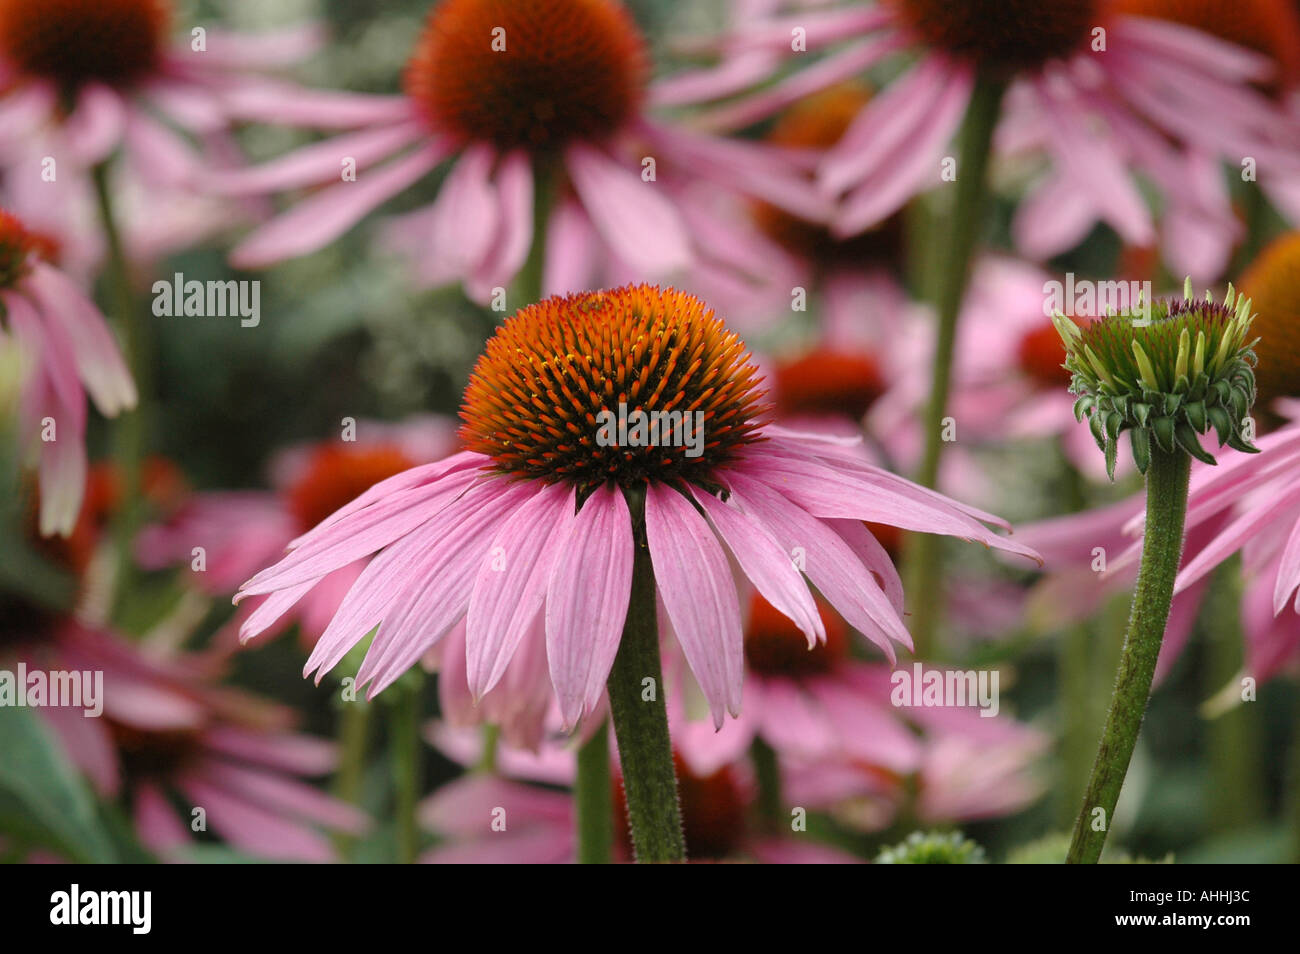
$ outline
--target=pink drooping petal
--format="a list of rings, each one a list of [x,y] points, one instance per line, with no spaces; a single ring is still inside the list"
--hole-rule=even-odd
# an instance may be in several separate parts
[[[857,185],[910,144],[947,88],[952,68],[942,57],[930,56],[895,81],[880,95],[870,102],[847,129],[837,144],[826,153],[819,170],[819,178],[824,189],[830,194],[839,194]]]
[[[456,471],[430,483],[417,485],[394,493],[374,505],[361,509],[339,521],[294,549],[277,564],[263,571],[242,586],[236,602],[246,596],[275,591],[319,578],[389,545],[431,519],[473,485],[480,475],[473,472]]]
[[[190,40],[183,41],[172,54],[187,66],[195,68],[238,71],[265,70],[297,64],[322,48],[327,38],[325,29],[320,23],[306,22],[270,29],[248,32],[206,26],[206,48],[200,52],[194,50]]]
[[[774,71],[775,61],[773,56],[765,52],[738,54],[726,59],[716,67],[683,71],[656,81],[649,90],[648,101],[655,106],[675,106],[717,99],[743,91],[769,76]]]
[[[330,796],[311,786],[283,774],[237,764],[223,759],[206,758],[195,771],[196,776],[216,786],[268,809],[344,833],[359,834],[370,828],[370,818],[359,809]]]
[[[691,670],[709,702],[715,728],[721,728],[726,714],[739,715],[743,674],[743,633],[736,589],[727,559],[711,527],[685,496],[675,490],[650,483],[646,496],[646,532],[658,591]]]
[[[206,820],[213,830],[233,846],[258,857],[309,862],[327,862],[333,858],[333,851],[328,840],[319,833],[198,777],[185,777],[177,785],[195,807],[204,809]]]
[[[783,109],[819,91],[861,75],[902,45],[899,35],[886,35],[852,45],[811,65],[795,71],[787,77],[759,91],[722,106],[705,111],[698,121],[705,128],[722,131],[741,129],[773,115]]]
[[[1265,82],[1273,77],[1274,68],[1268,56],[1241,47],[1198,29],[1167,20],[1126,15],[1118,19],[1114,28],[1125,45],[1132,44],[1164,60],[1195,64],[1199,70],[1218,74],[1224,80],[1239,83]]]
[[[911,638],[890,602],[869,570],[859,562],[849,544],[831,528],[769,485],[746,474],[730,471],[726,476],[738,505],[768,527],[784,548],[802,562],[802,569],[821,593],[845,619],[885,652],[892,664],[895,654],[891,639],[911,649]]]
[[[550,673],[565,724],[571,727],[598,703],[618,649],[630,601],[634,551],[630,513],[621,491],[608,483],[597,489],[583,504],[575,517],[556,535],[562,538],[547,589],[545,615],[547,655]]]
[[[574,514],[575,493],[572,488],[559,483],[543,489],[517,509],[499,528],[479,569],[468,605],[466,641],[466,672],[469,690],[475,699],[480,698],[500,681],[518,646],[542,606],[563,531],[567,531]]]
[[[134,407],[137,401],[135,385],[104,317],[87,297],[61,272],[42,263],[37,263],[25,285],[40,305],[40,311],[49,321],[61,325],[73,345],[78,371],[92,399],[103,414],[110,416]]]
[[[188,828],[181,820],[163,792],[155,783],[143,782],[133,791],[134,805],[133,813],[136,831],[145,847],[161,858],[170,858],[192,842]]]
[[[366,508],[383,501],[399,492],[424,484],[429,484],[445,476],[486,464],[489,459],[483,455],[472,452],[462,451],[428,464],[416,466],[380,481],[346,505],[336,511],[311,530],[289,542],[289,549],[295,549],[305,544],[318,541],[341,521]]]
[[[1244,512],[1221,531],[1181,569],[1175,583],[1175,592],[1181,592],[1193,583],[1209,573],[1224,560],[1239,549],[1251,538],[1269,526],[1279,515],[1300,502],[1300,487],[1292,487],[1289,492],[1283,492],[1267,503]]]
[[[770,604],[793,621],[808,638],[810,648],[826,637],[824,624],[806,584],[790,556],[763,525],[736,507],[724,503],[705,491],[693,488],[692,493],[719,535],[724,540],[747,577]]]
[[[855,555],[876,578],[895,611],[901,616],[904,611],[904,594],[902,582],[897,570],[887,551],[861,521],[829,519],[825,521],[851,548]]]
[[[1107,148],[1104,141],[1088,134],[1088,114],[1079,106],[1070,90],[1062,88],[1050,76],[1036,80],[1034,87],[1043,100],[1042,115],[1053,132],[1047,141],[1058,163],[1067,170],[1078,186],[1086,190],[1090,201],[1128,242],[1140,245],[1149,244],[1155,236],[1149,210],[1129,175],[1112,150]]]
[[[1035,187],[1020,204],[1015,213],[1012,229],[1016,247],[1030,257],[1041,260],[1076,247],[1086,236],[1097,220],[1097,211],[1087,193],[1067,176],[1056,174],[1045,182]]]
[[[974,83],[973,74],[959,69],[948,77],[923,126],[909,134],[907,145],[872,170],[871,174],[855,186],[845,201],[833,225],[834,233],[841,236],[855,235],[879,222],[900,208],[914,195],[941,180],[941,163],[945,149],[958,129],[970,98]]]
[[[565,160],[574,188],[597,231],[620,259],[651,276],[664,276],[686,266],[691,258],[689,236],[678,212],[657,181],[644,181],[642,177],[599,150],[585,145],[573,145],[565,152]]]
[[[428,134],[419,122],[413,120],[405,123],[366,129],[308,145],[260,165],[247,168],[217,172],[210,175],[208,185],[214,192],[234,195],[267,193],[337,182],[344,170],[344,160],[353,160],[358,173],[395,154]]]
[[[597,238],[593,226],[579,203],[567,199],[553,212],[547,225],[543,284],[542,293],[547,296],[573,293],[589,289],[594,285],[598,259]]]
[[[530,159],[524,151],[513,151],[501,160],[495,184],[499,206],[498,228],[488,247],[467,283],[467,291],[474,300],[481,302],[489,300],[495,288],[507,286],[525,263],[532,245],[534,230],[534,182]]]
[[[121,97],[112,89],[100,83],[92,83],[83,87],[77,96],[75,109],[64,124],[63,131],[69,151],[80,164],[90,166],[103,162],[120,144],[125,126],[126,107]]]
[[[512,512],[537,491],[534,485],[484,477],[453,506],[446,509],[418,533],[427,543],[405,590],[391,606],[373,640],[357,676],[358,685],[369,685],[367,696],[371,699],[408,670],[466,613],[477,570],[497,529]]]
[[[1275,614],[1281,614],[1300,585],[1300,521],[1297,521],[1291,530],[1278,562],[1273,593],[1273,608]]]
[[[356,181],[341,181],[328,187],[255,231],[230,252],[230,262],[241,269],[261,267],[318,250],[347,231],[368,213],[433,170],[446,155],[441,145],[427,145],[407,156],[358,176]]]
[[[445,179],[431,213],[431,233],[425,239],[428,244],[423,275],[433,286],[441,285],[473,274],[488,255],[491,243],[499,230],[499,202],[490,176],[497,157],[494,148],[483,144],[469,146],[456,161]]]
[[[242,83],[222,94],[222,109],[234,118],[277,125],[293,125],[324,129],[344,129],[403,122],[417,116],[413,104],[404,96],[378,95],[349,92],[311,90],[292,84],[266,82]]]
[[[228,725],[219,725],[204,731],[203,742],[205,749],[240,761],[261,765],[278,771],[301,776],[321,776],[333,771],[337,766],[337,749],[332,742],[312,736],[284,732],[273,734],[250,731]]]

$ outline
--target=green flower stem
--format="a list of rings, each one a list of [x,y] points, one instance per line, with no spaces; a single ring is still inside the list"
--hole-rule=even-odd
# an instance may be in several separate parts
[[[1211,782],[1209,823],[1212,830],[1223,832],[1236,831],[1248,828],[1262,820],[1267,813],[1262,797],[1266,790],[1260,740],[1266,737],[1257,704],[1241,702],[1207,722],[1206,752]],[[1230,684],[1239,692],[1243,658],[1244,637],[1240,613],[1242,593],[1240,556],[1227,561],[1216,570],[1207,591],[1205,608],[1202,613],[1207,641],[1207,698]]]
[[[417,819],[417,811],[421,788],[421,745],[419,729],[421,694],[419,685],[401,688],[394,692],[388,715],[390,745],[395,796],[394,812],[397,861],[404,864],[414,863],[419,853],[420,837]]]
[[[123,489],[122,506],[115,520],[114,533],[119,553],[118,578],[119,592],[124,592],[134,570],[133,541],[144,519],[142,476],[147,420],[148,397],[151,393],[151,347],[147,324],[136,307],[131,286],[130,270],[116,216],[108,178],[108,163],[102,163],[94,167],[93,178],[100,220],[107,247],[106,278],[111,298],[111,313],[121,336],[126,364],[135,382],[140,401],[134,411],[122,414],[117,421],[114,433],[114,459],[120,471]]]
[[[750,756],[754,767],[758,793],[757,800],[757,810],[762,823],[767,830],[777,830],[784,820],[784,815],[781,780],[778,759],[775,751],[761,737],[755,736],[750,749]]]
[[[936,487],[944,443],[942,422],[947,410],[959,314],[969,280],[971,263],[988,198],[987,173],[993,135],[1000,113],[1005,84],[982,77],[976,84],[960,136],[959,157],[953,209],[947,221],[947,240],[943,246],[936,281],[937,334],[933,359],[930,396],[923,421],[925,445],[917,479],[925,487]],[[910,591],[916,600],[910,625],[918,658],[932,655],[936,632],[942,613],[942,539],[928,534],[915,534],[909,548]]]
[[[339,715],[338,736],[339,766],[334,785],[334,793],[340,800],[352,805],[360,805],[370,730],[370,705],[360,699],[344,703]],[[342,859],[349,859],[356,843],[356,837],[340,833],[335,836],[336,847]]]
[[[486,774],[496,773],[498,758],[498,751],[500,739],[500,726],[493,724],[486,724],[481,727],[482,749],[479,761],[476,766],[477,770]]]
[[[636,859],[640,863],[684,862],[686,852],[667,717],[656,616],[655,583],[644,527],[644,492],[628,492],[636,547],[630,602],[619,648],[607,684],[622,770],[630,830]]]
[[[608,722],[604,722],[598,730],[578,749],[575,791],[576,837],[576,860],[583,864],[606,864],[611,862],[614,826],[613,821],[613,801],[609,751]]]
[[[1141,563],[1111,705],[1082,806],[1076,820],[1067,863],[1098,863],[1140,730],[1172,601],[1174,581],[1181,561],[1191,459],[1180,447],[1169,453],[1154,445],[1147,475],[1147,507]],[[1100,808],[1105,816],[1095,815]]]

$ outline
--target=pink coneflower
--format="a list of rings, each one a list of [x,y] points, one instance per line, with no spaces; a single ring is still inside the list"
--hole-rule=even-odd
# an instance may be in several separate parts
[[[244,585],[239,597],[273,594],[243,628],[246,639],[261,633],[333,570],[378,552],[347,596],[307,664],[307,672],[329,670],[367,631],[380,624],[358,678],[374,693],[388,685],[464,617],[470,691],[480,696],[496,684],[530,627],[544,615],[548,669],[565,718],[572,725],[600,701],[627,611],[634,547],[626,492],[644,493],[646,531],[658,592],[678,641],[719,725],[725,712],[739,712],[744,649],[738,601],[723,542],[754,585],[816,645],[826,635],[796,562],[840,614],[892,659],[894,642],[910,645],[898,601],[879,581],[893,578],[892,563],[860,520],[965,538],[1032,557],[1033,553],[984,527],[997,520],[853,458],[837,442],[782,430],[766,422],[760,390],[742,343],[699,301],[674,290],[637,286],[544,301],[522,310],[495,333],[475,370],[461,410],[466,451],[384,481],[298,539],[291,554]],[[622,405],[647,412],[699,411],[705,428],[699,456],[683,446],[603,446],[598,415]]]
[[[186,578],[204,594],[216,597],[233,595],[244,580],[281,555],[289,543],[376,483],[424,461],[446,456],[455,446],[454,421],[432,416],[394,425],[369,421],[358,422],[355,442],[338,440],[304,445],[280,452],[271,464],[271,490],[215,491],[190,495],[165,522],[144,528],[136,542],[137,561],[150,571],[180,564],[191,569]],[[277,632],[297,622],[303,643],[309,649],[324,630],[363,567],[359,563],[335,571],[277,623]],[[246,605],[237,617],[235,627],[223,630],[220,641],[237,646],[237,628],[256,606]],[[195,548],[202,548],[202,563],[195,567]]]
[[[75,611],[52,608],[25,594],[3,592],[0,596],[0,666],[12,672],[19,661],[31,671],[102,673],[101,711],[87,717],[89,699],[82,707],[47,705],[37,710],[58,736],[72,762],[85,773],[101,796],[128,798],[138,837],[147,848],[166,859],[180,858],[198,830],[214,833],[251,856],[287,860],[327,860],[333,855],[329,842],[312,824],[356,833],[366,820],[354,810],[327,797],[301,779],[331,772],[335,760],[330,743],[290,732],[291,711],[216,684],[210,658],[157,653],[153,647],[132,645],[103,627],[77,619]],[[97,585],[89,571],[92,557],[117,495],[110,471],[99,470],[92,494],[80,511],[73,532],[66,537],[36,540],[37,553],[76,582],[75,603],[82,604]]]
[[[908,784],[918,799],[915,811],[925,822],[958,821],[1007,814],[1025,806],[1041,792],[1033,765],[1048,741],[1037,732],[1004,715],[980,716],[973,698],[966,707],[896,705],[888,667],[851,658],[846,623],[823,603],[818,602],[828,639],[811,650],[794,623],[757,594],[753,597],[744,637],[748,693],[743,717],[721,733],[704,732],[681,716],[676,737],[683,755],[697,772],[708,772],[745,751],[757,737],[806,775],[804,791],[821,791],[825,801],[851,802],[870,794],[872,827],[884,827],[903,801]],[[894,576],[890,588],[901,593],[901,583]]]
[[[56,162],[58,179],[82,175],[123,147],[154,187],[191,184],[203,152],[192,142],[216,134],[229,123],[222,101],[234,92],[261,86],[255,72],[299,60],[319,43],[315,30],[296,28],[261,36],[244,36],[213,28],[204,30],[201,38],[189,30],[174,47],[168,38],[175,18],[171,0],[3,0],[0,4],[0,157],[36,137],[50,142]],[[24,169],[24,190],[40,190],[44,169],[36,164]]]
[[[1284,114],[1248,84],[1268,75],[1266,59],[1182,25],[1117,14],[1096,0],[1073,0],[1049,5],[1036,2],[951,4],[943,0],[890,0],[880,3],[833,3],[813,11],[784,3],[778,15],[741,21],[724,39],[728,55],[711,85],[700,81],[697,89],[713,96],[754,84],[753,75],[737,76],[737,56],[771,55],[769,75],[809,54],[792,48],[792,30],[805,30],[807,52],[839,48],[825,59],[712,112],[713,123],[731,127],[747,125],[820,88],[857,76],[905,51],[919,55],[864,111],[820,165],[824,188],[845,197],[834,226],[843,234],[854,234],[885,218],[916,194],[940,183],[941,162],[972,98],[978,77],[1010,84],[1004,146],[1040,145],[1052,157],[1051,188],[1019,212],[1018,237],[1036,247],[1082,220],[1103,219],[1134,244],[1148,244],[1154,236],[1153,220],[1132,173],[1156,173],[1163,193],[1194,197],[1201,191],[1179,148],[1190,148],[1237,166],[1244,154],[1280,169],[1294,165],[1286,146],[1289,126]]]
[[[22,452],[37,457],[40,492],[40,534],[71,535],[80,510],[87,472],[85,440],[87,392],[100,412],[110,417],[136,406],[136,388],[102,314],[66,276],[42,260],[40,240],[13,216],[0,209],[0,334],[16,344],[25,367],[18,409],[18,438]]]
[[[102,795],[127,797],[141,843],[164,859],[178,859],[194,841],[194,831],[208,831],[251,856],[278,860],[327,861],[335,856],[328,838],[313,826],[355,834],[367,827],[366,816],[311,786],[305,779],[330,773],[336,764],[332,743],[291,731],[292,711],[232,689],[217,687],[196,675],[183,659],[147,660],[136,649],[110,637],[82,632],[64,642],[63,663],[71,668],[104,671],[104,710],[102,718],[84,718],[79,710],[51,709],[48,713],[72,760],[89,776]]]
[[[645,111],[650,63],[644,39],[629,13],[618,0],[445,0],[434,7],[406,68],[402,96],[363,97],[288,89],[230,98],[249,119],[354,130],[217,182],[222,191],[246,193],[328,186],[253,233],[231,253],[235,265],[255,267],[314,251],[339,236],[373,209],[450,162],[437,201],[402,218],[389,236],[414,259],[416,275],[430,286],[460,281],[476,301],[507,285],[526,263],[536,235],[545,229],[544,293],[590,288],[595,271],[619,279],[668,276],[711,250],[688,228],[682,179],[671,168],[688,171],[691,177],[793,208],[829,211],[827,202],[792,171],[794,159],[762,146],[713,138],[654,121]],[[552,208],[545,221],[535,221],[535,197],[541,195]],[[356,163],[356,181],[339,181],[345,157]]]

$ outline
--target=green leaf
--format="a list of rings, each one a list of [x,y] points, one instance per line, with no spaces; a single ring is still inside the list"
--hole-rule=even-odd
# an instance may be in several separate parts
[[[1198,402],[1192,402],[1184,405],[1184,413],[1188,422],[1197,433],[1203,433],[1207,428],[1207,418],[1205,404]]]
[[[1214,427],[1220,444],[1226,444],[1233,432],[1232,422],[1227,411],[1217,405],[1207,408],[1207,414],[1210,424]]]
[[[1166,452],[1172,452],[1175,445],[1175,427],[1173,419],[1169,417],[1158,417],[1153,420],[1151,429],[1160,448]]]
[[[30,708],[0,706],[0,829],[20,832],[22,836],[49,846],[73,860],[98,863],[115,861],[111,842],[97,814],[96,805],[86,785],[65,757],[57,739],[42,719]]]
[[[1176,438],[1179,445],[1196,459],[1209,465],[1216,465],[1216,459],[1202,448],[1196,434],[1186,422],[1179,422],[1176,429]]]
[[[1130,441],[1133,454],[1139,472],[1145,474],[1149,466],[1151,453],[1150,448],[1150,433],[1144,428],[1135,428],[1130,431]]]

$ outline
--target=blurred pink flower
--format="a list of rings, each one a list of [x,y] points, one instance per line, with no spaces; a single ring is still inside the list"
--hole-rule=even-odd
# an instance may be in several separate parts
[[[1291,420],[1287,426],[1256,441],[1261,451],[1257,456],[1225,451],[1216,468],[1199,469],[1193,477],[1188,510],[1189,545],[1187,554],[1175,584],[1175,593],[1185,593],[1203,585],[1211,571],[1234,553],[1241,551],[1247,586],[1242,608],[1246,640],[1246,670],[1263,681],[1300,656],[1300,542],[1300,485],[1295,478],[1300,471],[1300,402],[1282,399],[1277,406]],[[1193,545],[1190,535],[1209,529],[1208,537]]]
[[[871,812],[853,811],[860,824],[884,828],[904,800],[907,779],[916,778],[917,813],[927,822],[958,821],[1008,814],[1026,806],[1042,792],[1036,763],[1047,747],[1047,737],[1005,715],[982,716],[975,705],[930,707],[895,704],[890,667],[850,658],[847,626],[829,607],[821,606],[827,640],[810,650],[796,626],[755,593],[746,627],[745,650],[748,695],[743,716],[720,733],[688,717],[690,689],[669,696],[676,744],[684,760],[697,772],[707,773],[743,755],[758,737],[777,752],[803,797],[821,803],[865,801]]]
[[[239,219],[238,206],[202,198],[195,191],[198,181],[217,168],[237,162],[238,153],[226,133],[231,120],[225,98],[262,88],[261,74],[300,61],[319,46],[321,32],[312,24],[247,36],[214,27],[195,27],[173,44],[169,35],[176,24],[171,0],[44,0],[40,3],[0,0],[0,197],[39,227],[57,236],[67,250],[69,268],[84,274],[103,251],[90,226],[97,215],[91,170],[117,155],[122,159],[109,173],[128,248],[133,256],[152,257],[200,238]]]
[[[101,312],[65,275],[42,260],[40,239],[9,213],[0,211],[0,344],[16,346],[20,360],[21,392],[18,400],[17,435],[22,454],[37,457],[39,476],[40,502],[39,532],[43,535],[71,535],[81,508],[87,473],[85,442],[87,392],[103,415],[114,416],[135,406],[137,397],[134,383]]]
[[[634,551],[632,520],[624,491],[644,491],[646,535],[664,614],[718,724],[740,711],[743,645],[738,597],[723,541],[743,574],[815,644],[827,638],[803,573],[850,624],[894,660],[893,642],[911,646],[902,618],[902,593],[888,556],[861,521],[954,536],[1033,558],[1035,553],[987,529],[998,520],[859,460],[844,442],[769,425],[745,347],[703,303],[676,291],[637,286],[550,300],[525,308],[498,328],[476,368],[462,406],[464,452],[383,481],[294,541],[291,554],[242,585],[239,596],[271,595],[244,623],[244,639],[262,633],[333,571],[377,552],[355,583],[307,662],[306,671],[324,674],[367,632],[379,626],[357,678],[373,694],[390,684],[464,618],[468,688],[478,698],[498,683],[527,635],[543,616],[548,669],[567,726],[599,706],[628,608]],[[653,411],[675,406],[698,409],[703,442],[697,455],[686,447],[601,441],[597,420],[623,402]],[[685,348],[692,358],[669,380]],[[640,341],[663,342],[662,350],[641,348]]]
[[[79,630],[61,640],[60,666],[104,673],[103,717],[86,719],[80,709],[52,708],[44,710],[71,757],[103,795],[128,798],[137,833],[146,848],[165,859],[182,860],[195,831],[210,831],[243,853],[273,860],[330,861],[334,855],[330,841],[316,827],[356,834],[368,827],[368,819],[359,810],[329,797],[303,779],[332,772],[336,759],[331,742],[292,732],[293,711],[203,679],[184,658],[147,659],[138,650],[103,633]],[[178,814],[175,801],[190,807]]]
[[[687,49],[723,51],[721,65],[684,75],[672,99],[677,104],[742,96],[712,110],[701,122],[716,128],[745,127],[820,89],[851,79],[904,53],[915,57],[881,94],[871,101],[819,167],[825,192],[844,197],[833,224],[840,234],[853,235],[890,215],[915,195],[940,183],[941,161],[961,123],[979,75],[1011,82],[998,145],[1007,154],[1034,148],[1052,160],[1044,182],[1019,209],[1014,229],[1019,245],[1039,257],[1069,248],[1100,218],[1132,244],[1149,245],[1156,238],[1153,217],[1136,183],[1138,173],[1151,177],[1183,222],[1198,215],[1221,218],[1226,201],[1193,158],[1237,164],[1247,154],[1277,170],[1294,168],[1294,121],[1250,83],[1267,77],[1272,67],[1266,58],[1179,24],[1122,15],[1093,2],[1062,4],[984,2],[954,5],[933,0],[799,4],[792,1],[747,6],[722,39],[683,42]],[[758,92],[746,92],[793,61],[799,67]],[[1174,242],[1168,247],[1190,262],[1202,252]],[[805,67],[809,54],[834,48],[835,52]]]
[[[538,786],[571,786],[576,768],[573,748],[550,741],[536,754],[499,747],[496,755],[499,775],[474,770],[440,788],[421,805],[421,821],[443,841],[422,858],[427,863],[560,863],[573,861],[575,834],[571,793]],[[773,834],[751,819],[757,794],[750,765],[742,750],[734,760],[697,771],[681,756],[675,759],[688,858],[692,861],[755,861],[774,864],[839,864],[860,862],[853,855],[817,842],[805,834]],[[428,739],[447,756],[468,766],[478,763],[481,750],[480,735],[433,724]],[[627,860],[630,856],[616,752],[610,751],[614,766],[615,860]],[[816,811],[817,804],[801,803]]]
[[[542,293],[551,294],[674,274],[699,257],[737,268],[727,257],[728,246],[744,240],[734,229],[718,240],[719,224],[693,215],[688,194],[699,181],[813,215],[829,215],[829,204],[798,172],[798,158],[758,144],[718,139],[653,119],[645,110],[650,64],[643,36],[619,0],[501,4],[487,0],[448,0],[435,6],[407,66],[400,97],[263,88],[237,93],[230,100],[247,119],[350,131],[256,167],[216,179],[217,190],[235,194],[262,194],[315,186],[326,187],[249,235],[230,255],[239,267],[257,267],[317,250],[342,234],[379,205],[447,166],[436,202],[395,220],[388,230],[389,242],[412,260],[417,278],[430,286],[461,281],[470,297],[483,302],[524,268],[539,230],[545,229]],[[539,189],[549,205],[545,221],[535,221]]]
[[[454,421],[431,415],[394,425],[375,421],[358,421],[355,442],[332,441],[299,446],[280,452],[271,467],[272,490],[218,491],[193,494],[167,522],[144,527],[136,541],[136,559],[146,569],[155,570],[177,565],[189,567],[188,580],[208,596],[231,596],[242,581],[282,555],[293,539],[379,481],[422,462],[451,454],[456,445]],[[297,623],[305,648],[312,648],[364,566],[359,563],[338,569],[313,590],[297,608],[277,621],[276,632]],[[226,648],[238,647],[238,628],[261,600],[242,607],[232,626],[224,628],[217,638]],[[203,548],[202,571],[194,571],[195,547]]]

